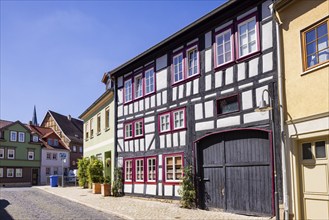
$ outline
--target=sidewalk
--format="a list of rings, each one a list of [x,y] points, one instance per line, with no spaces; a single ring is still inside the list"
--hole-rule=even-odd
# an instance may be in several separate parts
[[[125,219],[244,219],[267,220],[271,218],[267,217],[259,217],[239,215],[228,213],[213,211],[208,211],[197,209],[187,209],[179,208],[179,204],[178,201],[159,200],[144,198],[139,198],[127,196],[121,197],[103,197],[98,194],[92,194],[91,189],[83,189],[79,187],[63,187],[37,186],[34,188],[37,188],[75,202],[77,202],[104,212],[112,214]]]

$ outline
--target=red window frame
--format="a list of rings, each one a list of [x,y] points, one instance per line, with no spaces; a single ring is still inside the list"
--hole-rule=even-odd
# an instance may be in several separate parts
[[[123,171],[124,183],[127,184],[157,184],[158,180],[158,165],[157,156],[149,156],[145,157],[127,158],[126,157],[123,161]],[[148,165],[148,160],[150,159],[155,159],[155,180],[149,180],[148,176],[149,172]],[[137,180],[137,161],[142,161],[143,169],[143,180]],[[126,177],[127,173],[127,163],[130,163],[131,165],[131,179],[128,179],[128,181]]]
[[[171,133],[187,129],[186,114],[186,107],[181,107],[183,108],[178,108],[173,110],[162,113],[161,112],[158,116],[158,133],[161,134]],[[174,113],[179,111],[183,111],[184,113],[184,125],[183,127],[175,128],[174,123]],[[169,130],[162,131],[161,126],[161,117],[166,115],[169,115]]]
[[[144,118],[140,118],[142,119],[137,119],[132,121],[126,122],[124,124],[124,140],[128,140],[142,138],[144,137],[145,130],[144,125]],[[139,123],[137,122],[142,122],[142,134],[138,135],[136,135],[136,123]],[[126,127],[127,125],[131,125],[132,131],[132,135],[131,137],[127,137],[126,134]]]
[[[184,154],[183,152],[179,152],[179,153],[168,154],[164,154],[162,160],[163,158],[163,174],[162,172],[163,178],[163,184],[168,185],[178,185],[183,181],[181,180],[167,180],[167,169],[166,158],[172,157],[173,158],[177,157],[181,157],[182,164],[181,165],[181,174],[183,177],[184,161]],[[174,166],[173,169],[173,176],[175,172],[174,171]]]

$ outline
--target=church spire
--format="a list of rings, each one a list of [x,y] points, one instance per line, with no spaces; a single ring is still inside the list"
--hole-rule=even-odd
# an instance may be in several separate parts
[[[34,104],[34,108],[32,120],[32,125],[38,126],[37,117],[36,111],[36,107]]]

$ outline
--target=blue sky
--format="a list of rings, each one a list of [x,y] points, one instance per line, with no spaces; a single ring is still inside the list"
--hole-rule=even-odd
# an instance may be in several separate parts
[[[101,82],[102,75],[129,60],[188,25],[224,3],[226,0],[172,1],[8,1],[0,0],[1,7],[0,72],[0,119],[14,121],[19,120],[25,123],[32,120],[33,106],[36,105],[39,123],[40,124],[48,109],[66,115],[70,114],[76,118],[97,99],[105,90],[105,86]]]

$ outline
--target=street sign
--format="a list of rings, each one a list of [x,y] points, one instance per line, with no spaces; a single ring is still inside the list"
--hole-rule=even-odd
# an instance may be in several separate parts
[[[62,159],[66,159],[66,153],[59,153],[59,157]]]

